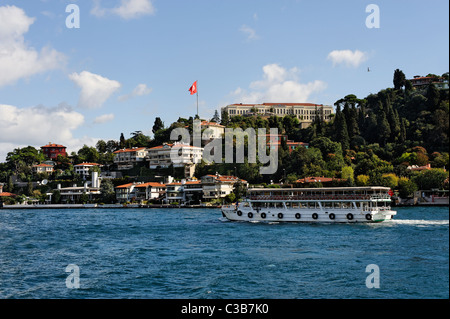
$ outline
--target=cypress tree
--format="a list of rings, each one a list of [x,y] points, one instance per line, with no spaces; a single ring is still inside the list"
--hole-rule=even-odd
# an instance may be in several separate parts
[[[378,114],[377,120],[377,124],[379,140],[380,144],[383,146],[386,144],[391,134],[391,131],[389,123],[387,119],[386,114],[385,112],[382,112]]]
[[[345,116],[343,112],[341,112],[339,103],[336,106],[336,114],[334,124],[334,128],[336,141],[341,143],[343,151],[344,150],[349,149],[350,143],[350,141]]]

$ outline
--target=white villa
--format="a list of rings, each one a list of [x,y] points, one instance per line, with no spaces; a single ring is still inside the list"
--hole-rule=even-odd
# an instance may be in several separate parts
[[[149,167],[151,169],[164,168],[168,168],[172,163],[174,167],[185,167],[185,177],[192,177],[194,173],[195,169],[195,165],[200,162],[202,158],[203,148],[180,143],[176,143],[174,144],[165,144],[148,149],[148,156],[150,160]]]

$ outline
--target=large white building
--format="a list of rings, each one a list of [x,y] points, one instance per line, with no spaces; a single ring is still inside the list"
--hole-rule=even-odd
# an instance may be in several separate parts
[[[185,177],[192,177],[195,169],[195,165],[201,161],[203,152],[203,148],[180,143],[176,143],[174,144],[165,144],[148,149],[148,156],[150,161],[149,165],[149,169],[166,168],[173,164],[173,167],[185,167]]]
[[[309,103],[274,103],[248,104],[239,103],[233,104],[222,107],[222,112],[227,112],[230,117],[241,115],[245,115],[256,114],[264,116],[268,116],[275,115],[281,117],[288,115],[294,115],[299,119],[302,128],[306,128],[315,120],[317,116],[321,117],[324,121],[329,121],[332,117],[334,110],[332,106],[328,105]]]

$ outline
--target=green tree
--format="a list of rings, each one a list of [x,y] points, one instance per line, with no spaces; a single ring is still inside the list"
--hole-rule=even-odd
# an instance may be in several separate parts
[[[107,203],[113,203],[115,200],[115,193],[114,186],[111,180],[107,179],[103,179],[100,186],[101,197],[100,198],[102,202]]]
[[[96,144],[96,148],[99,153],[105,153],[107,150],[107,145],[105,141],[103,140],[99,140]]]
[[[14,149],[12,152],[8,152],[6,158],[6,162],[10,168],[18,174],[23,173],[30,174],[30,167],[34,164],[38,164],[42,162],[45,158],[43,154],[35,148],[31,146],[26,146],[28,147]]]
[[[226,126],[228,126],[230,122],[230,121],[229,117],[228,112],[224,111],[222,111],[221,116],[221,120],[220,124]]]
[[[119,149],[121,149],[125,148],[126,144],[126,140],[123,133],[121,133],[119,141]]]
[[[370,177],[367,175],[365,175],[361,174],[356,177],[356,185],[361,186],[367,186],[369,185]]]
[[[77,152],[78,157],[77,162],[80,163],[87,162],[94,163],[98,163],[100,158],[100,156],[96,148],[94,147],[90,147],[86,145],[85,145]]]
[[[396,69],[394,72],[393,82],[394,84],[394,88],[395,90],[399,90],[404,86],[406,82],[406,78],[404,73],[399,69]]]
[[[214,115],[211,120],[213,122],[219,123],[220,122],[220,118],[219,114],[217,110],[216,109]]]
[[[390,137],[391,133],[391,131],[389,123],[387,119],[386,114],[385,112],[382,112],[378,115],[377,120],[377,127],[378,131],[379,141],[382,146],[386,145],[386,144]]]
[[[27,186],[27,188],[26,195],[31,196],[33,195],[33,185],[31,181],[28,181]]]
[[[237,182],[233,184],[233,192],[235,196],[235,200],[237,201],[246,195],[247,189],[245,185],[245,184],[240,181]]]
[[[164,129],[164,124],[160,117],[156,117],[152,129],[153,134],[155,134],[160,130]]]
[[[429,84],[427,90],[426,94],[428,110],[431,111],[433,111],[437,109],[439,105],[440,94],[438,89],[436,88],[434,84]]]
[[[435,169],[421,171],[411,178],[418,186],[420,190],[443,189],[444,185],[444,181],[450,176],[444,169],[437,168],[433,168]]]
[[[412,196],[418,189],[417,185],[413,181],[406,177],[400,177],[398,181],[398,189],[400,198],[406,199],[407,198]]]
[[[333,125],[335,135],[335,141],[340,142],[343,150],[349,149],[350,143],[349,135],[348,133],[346,121],[344,113],[340,111],[340,105],[339,101],[335,103],[336,107],[336,114]]]
[[[352,167],[350,166],[344,166],[342,169],[341,177],[344,179],[347,179],[352,185],[354,182],[354,171]]]
[[[59,190],[54,190],[53,192],[52,199],[52,203],[55,204],[59,204],[61,200],[61,194]]]

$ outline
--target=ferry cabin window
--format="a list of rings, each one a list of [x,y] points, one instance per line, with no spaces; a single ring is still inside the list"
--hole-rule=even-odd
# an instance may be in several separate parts
[[[333,203],[331,202],[322,202],[322,206],[323,208],[327,208],[328,209],[333,208]]]
[[[351,202],[342,202],[342,209],[347,209],[352,207]]]

